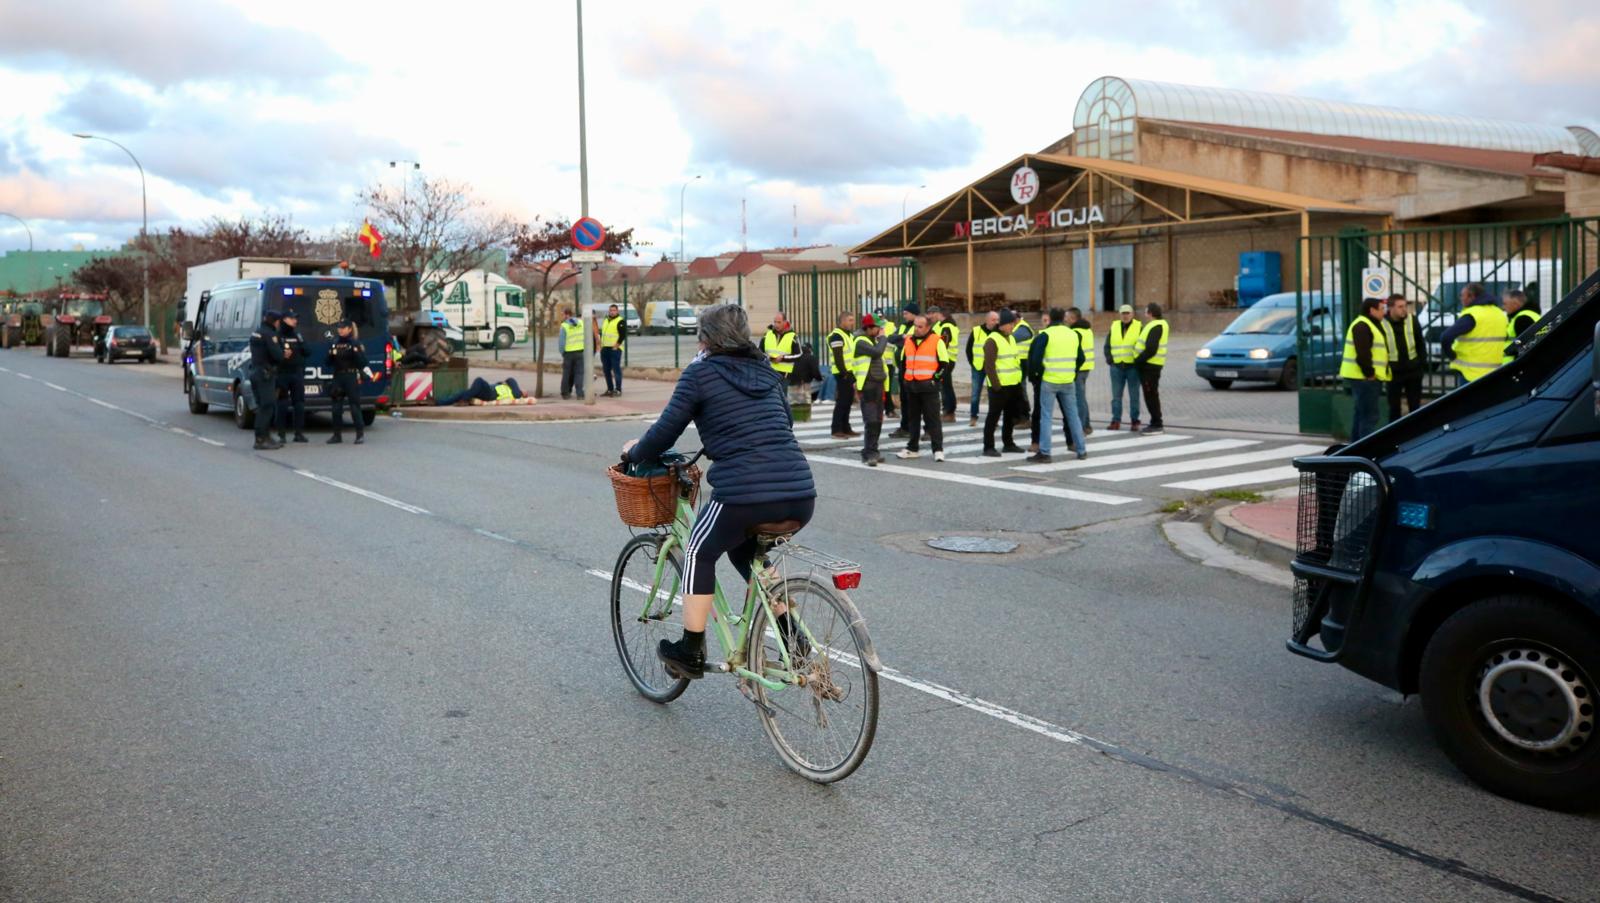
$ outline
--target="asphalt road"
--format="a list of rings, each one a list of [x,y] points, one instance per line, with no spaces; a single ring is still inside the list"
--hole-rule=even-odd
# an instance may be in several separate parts
[[[1157,495],[1117,505],[843,466],[818,466],[819,514],[803,541],[862,561],[866,580],[855,596],[887,667],[878,741],[860,772],[840,784],[818,788],[784,770],[734,685],[711,677],[665,708],[638,698],[621,673],[610,638],[603,578],[628,533],[616,523],[604,467],[641,423],[461,425],[381,420],[362,447],[315,444],[259,454],[225,416],[189,416],[171,374],[137,364],[110,368],[13,351],[0,356],[0,900],[1089,899],[1597,899],[1600,819],[1545,812],[1495,798],[1467,783],[1431,744],[1418,704],[1283,651],[1288,602],[1282,590],[1185,561],[1160,538]],[[1019,530],[1026,554],[1000,559],[938,557],[920,541],[943,532]]]

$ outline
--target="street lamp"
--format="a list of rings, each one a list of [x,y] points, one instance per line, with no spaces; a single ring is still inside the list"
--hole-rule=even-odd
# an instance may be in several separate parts
[[[27,233],[28,237],[28,249],[30,253],[34,250],[33,238],[31,233],[31,229],[25,221],[11,213],[0,211],[0,216],[8,217],[21,224]]]
[[[410,169],[405,174],[402,185],[402,200],[403,208],[407,203],[409,182],[411,175],[411,171],[420,171],[420,163],[413,160],[392,160],[388,162],[391,169],[396,169],[400,168],[400,164],[410,164]]]
[[[149,251],[147,243],[147,230],[148,226],[146,181],[144,171],[136,156],[126,147],[110,138],[84,133],[73,133],[73,136],[80,139],[105,141],[114,145],[125,152],[135,164],[139,172],[141,180],[141,200],[142,220],[140,237],[144,252],[142,271],[143,293],[143,325],[148,331],[150,324],[150,315],[148,281],[148,267]]]
[[[902,221],[906,220],[906,214],[907,202],[909,198],[909,195],[912,191],[924,189],[928,186],[924,184],[918,186],[914,189],[908,189],[903,196],[902,205]]]
[[[680,246],[679,261],[683,262],[685,258],[684,235],[684,202],[687,186],[690,181],[699,180],[703,177],[699,174],[695,174],[691,179],[684,182],[680,190]]]

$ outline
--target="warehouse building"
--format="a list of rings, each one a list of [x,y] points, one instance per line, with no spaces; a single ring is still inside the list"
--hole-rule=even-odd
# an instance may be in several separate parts
[[[1349,227],[1384,228],[1521,221],[1600,215],[1600,137],[1590,130],[1429,113],[1253,92],[1104,77],[1091,83],[1077,102],[1070,135],[1036,153],[1023,154],[850,250],[856,256],[906,256],[920,260],[926,300],[979,311],[1001,304],[1027,309],[1060,305],[1108,312],[1123,303],[1161,302],[1179,331],[1210,331],[1234,316],[1242,300],[1319,279],[1310,260],[1295,261],[1302,236],[1331,234]]]

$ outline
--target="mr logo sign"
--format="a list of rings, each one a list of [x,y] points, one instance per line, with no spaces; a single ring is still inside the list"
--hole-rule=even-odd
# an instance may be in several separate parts
[[[1031,167],[1023,166],[1016,170],[1011,178],[1010,187],[1011,196],[1017,204],[1028,204],[1036,200],[1040,189],[1040,180],[1038,174]]]

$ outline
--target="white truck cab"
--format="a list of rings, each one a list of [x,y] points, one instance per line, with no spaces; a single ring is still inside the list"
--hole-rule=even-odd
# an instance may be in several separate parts
[[[483,348],[497,347],[503,350],[527,339],[529,318],[524,290],[495,273],[476,268],[447,283],[441,283],[440,273],[427,273],[421,283],[424,308],[440,312],[462,330],[462,340],[468,344],[477,344]]]

